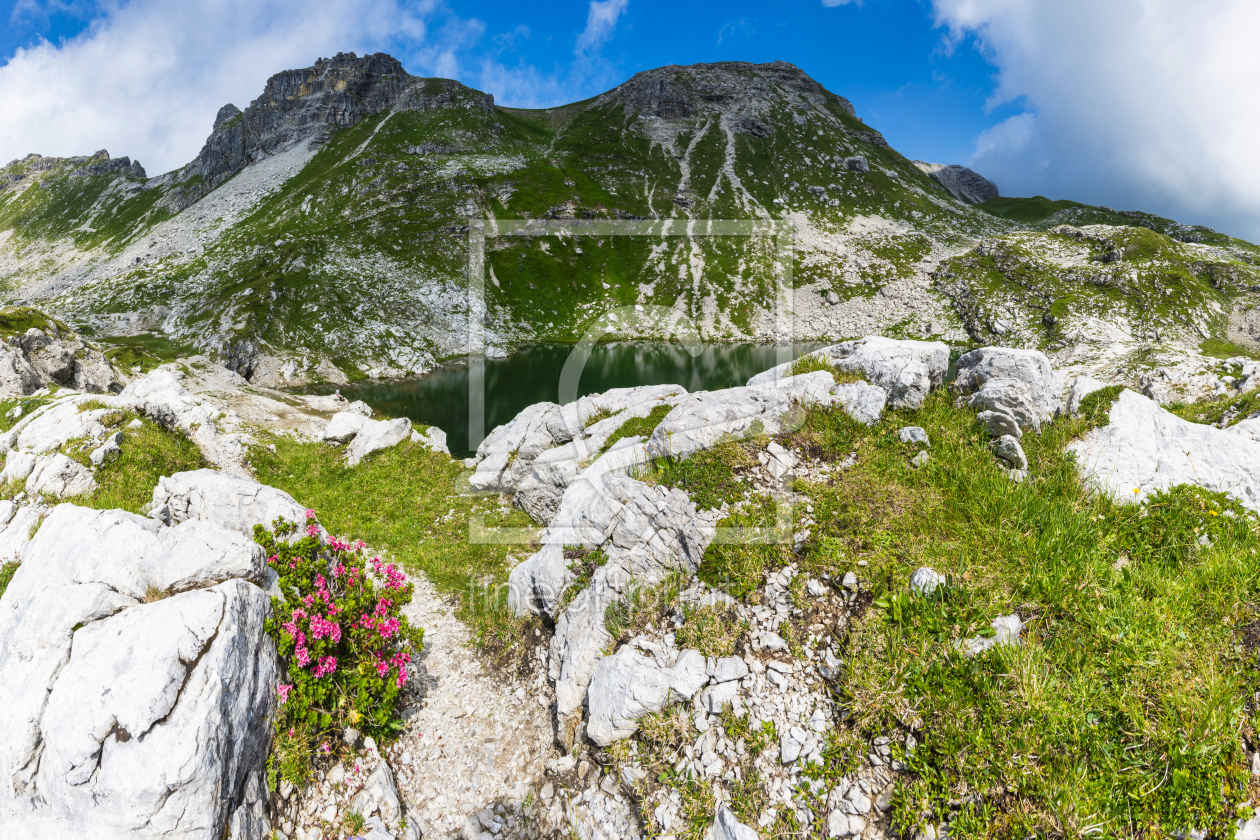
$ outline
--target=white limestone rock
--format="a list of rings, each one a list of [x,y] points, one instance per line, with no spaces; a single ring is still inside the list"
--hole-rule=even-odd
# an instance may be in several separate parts
[[[28,494],[34,497],[46,495],[60,499],[92,493],[98,487],[91,471],[63,454],[37,456],[35,464],[25,483],[25,489]]]
[[[934,593],[937,588],[947,582],[945,576],[928,567],[919,567],[912,575],[909,583],[909,587],[912,593],[922,596],[929,596]]]
[[[1024,624],[1017,614],[1012,614],[995,618],[991,623],[994,633],[989,636],[982,636],[978,635],[965,640],[959,640],[957,644],[966,656],[974,656],[1000,645],[1008,645],[1017,647],[1022,643],[1021,635]]]
[[[856,341],[842,343],[830,349],[830,357],[834,366],[841,370],[862,375],[870,382],[887,392],[889,406],[901,409],[919,409],[930,391],[942,385],[949,361],[949,349],[945,343],[890,339],[878,336],[871,336]]]
[[[606,747],[616,740],[627,738],[637,730],[637,722],[643,715],[663,709],[669,702],[687,702],[703,682],[704,659],[696,650],[684,651],[674,668],[663,668],[655,661],[638,653],[629,645],[624,645],[613,655],[600,660],[591,679],[587,700],[589,712],[586,733],[595,744]],[[695,685],[697,657],[699,661],[700,683]]]
[[[719,511],[698,512],[685,492],[649,485],[610,471],[599,485],[609,516],[599,544],[609,561],[594,573],[591,584],[577,596],[556,621],[556,631],[550,643],[549,670],[556,682],[556,696],[561,719],[570,715],[579,708],[602,650],[612,641],[602,621],[606,608],[636,585],[652,586],[677,570],[694,575],[706,548],[716,534],[716,522],[723,514]],[[544,544],[557,539],[555,522],[544,534]]]
[[[1215,492],[1225,492],[1251,510],[1260,509],[1260,444],[1249,440],[1244,435],[1184,420],[1163,409],[1153,401],[1130,390],[1123,390],[1111,408],[1108,425],[1093,430],[1067,447],[1076,454],[1078,466],[1093,485],[1123,501],[1142,501],[1151,493],[1181,484],[1193,484]]]
[[[930,440],[928,434],[922,427],[914,426],[902,427],[898,432],[898,438],[903,443],[930,447]]]
[[[517,468],[528,463],[529,471],[516,484],[516,503],[538,522],[549,523],[557,511],[565,490],[600,453],[608,438],[627,421],[648,416],[661,405],[676,405],[687,393],[675,384],[616,389],[583,398],[544,415],[548,433],[561,444],[538,454],[530,460],[518,453]],[[586,425],[599,412],[614,412],[611,416]]]
[[[1073,417],[1079,416],[1082,403],[1087,396],[1109,386],[1105,383],[1087,375],[1075,377],[1070,385],[1065,407],[1068,416]]]
[[[807,355],[821,359],[842,371],[859,374],[886,392],[888,404],[895,408],[919,409],[930,391],[941,386],[948,368],[949,348],[944,343],[889,339],[879,336],[872,336],[820,349]],[[748,385],[761,385],[787,378],[794,363],[788,362],[748,379]]]
[[[402,813],[401,801],[394,776],[386,761],[381,760],[365,781],[362,790],[355,796],[350,808],[366,818],[377,815],[388,824],[396,824]]]
[[[530,462],[543,451],[554,446],[556,442],[547,428],[547,414],[560,409],[555,403],[544,402],[532,405],[521,411],[515,418],[491,431],[477,448],[478,467],[469,481],[474,491],[496,491],[511,492],[515,490],[517,478],[512,475],[511,468],[516,460],[521,457]]]
[[[390,421],[378,421],[364,418],[363,424],[346,449],[346,461],[349,466],[357,466],[368,454],[395,446],[410,438],[411,432],[411,421],[405,417]]]
[[[1233,425],[1226,428],[1225,431],[1231,434],[1237,435],[1254,442],[1260,443],[1260,416],[1248,418]],[[0,474],[0,480],[4,476]]]
[[[149,516],[166,524],[175,525],[188,520],[209,520],[252,539],[254,525],[259,524],[271,528],[274,521],[281,517],[300,526],[304,524],[305,508],[284,491],[211,469],[203,469],[177,473],[172,476],[161,478],[153,493]]]
[[[7,397],[29,395],[41,387],[43,383],[40,376],[20,348],[6,343],[0,343],[0,395]]]
[[[721,805],[716,812],[713,823],[707,831],[704,840],[758,840],[758,834],[756,830],[739,822],[733,812],[727,807]]]
[[[1010,435],[1004,435],[993,444],[993,451],[995,456],[1007,464],[1012,470],[1026,470],[1028,466],[1027,458],[1018,439]]]
[[[357,412],[342,411],[334,414],[325,428],[321,437],[323,441],[339,444],[345,444],[352,440],[364,426],[368,419],[365,415]]]
[[[0,471],[0,482],[20,481],[24,482],[34,469],[37,457],[34,453],[17,450],[8,450],[3,471]]]
[[[1003,411],[1011,415],[1022,429],[1039,430],[1041,425],[1053,419],[1062,408],[1063,379],[1051,366],[1049,359],[1041,351],[998,347],[987,347],[971,351],[958,359],[957,376],[953,386],[966,404],[979,410]]]
[[[4,524],[0,529],[0,562],[22,561],[31,539],[32,533],[40,523],[42,518],[47,514],[48,508],[38,503],[19,507],[12,502],[4,502],[3,516]]]
[[[413,441],[425,446],[432,451],[448,455],[451,455],[448,445],[447,435],[445,431],[435,426],[431,426],[423,433],[414,430],[409,438]]]
[[[0,608],[0,707],[6,711],[6,726],[0,729],[0,833],[6,836],[118,838],[140,836],[177,836],[203,840],[220,840],[230,820],[242,825],[251,777],[256,788],[266,755],[269,716],[276,683],[276,656],[263,628],[270,601],[255,584],[264,566],[261,548],[244,537],[210,522],[191,522],[173,529],[134,514],[61,505],[55,508],[28,547]],[[167,596],[147,603],[154,592]]]
[[[862,382],[838,384],[834,389],[835,400],[850,417],[866,425],[874,425],[880,421],[887,402],[887,394],[882,388]]]
[[[646,446],[650,457],[685,457],[731,437],[745,437],[754,433],[777,434],[798,428],[803,419],[802,407],[834,404],[837,386],[831,374],[819,371],[761,384],[708,392],[695,392],[682,399],[655,429]]]
[[[109,460],[121,453],[122,433],[117,432],[105,438],[105,442],[91,452],[89,456],[89,460],[92,465],[98,467],[103,465]]]

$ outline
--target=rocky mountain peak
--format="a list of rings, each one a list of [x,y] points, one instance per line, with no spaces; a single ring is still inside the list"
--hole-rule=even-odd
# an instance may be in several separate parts
[[[216,131],[242,114],[241,110],[233,104],[230,103],[223,106],[218,112],[214,122],[213,129]]]
[[[770,102],[784,97],[799,98],[820,107],[832,96],[850,116],[855,112],[849,100],[828,93],[822,86],[794,65],[780,61],[770,63],[724,62],[689,65],[671,65],[641,72],[600,98],[621,102],[630,113],[665,119],[685,119],[716,111],[740,111],[759,112]]]
[[[917,161],[912,162],[921,170],[935,179],[959,200],[977,204],[1000,196],[999,191],[996,185],[969,168],[959,165],[947,165]]]
[[[176,213],[237,173],[249,163],[310,138],[331,126],[352,126],[364,117],[390,108],[401,92],[416,81],[393,56],[380,52],[359,58],[354,52],[318,59],[312,67],[279,72],[268,79],[262,94],[243,111],[231,103],[224,105],[217,113],[211,133],[196,160],[182,171],[180,180],[186,182],[165,198],[162,204]],[[201,176],[200,182],[186,184],[197,175]]]

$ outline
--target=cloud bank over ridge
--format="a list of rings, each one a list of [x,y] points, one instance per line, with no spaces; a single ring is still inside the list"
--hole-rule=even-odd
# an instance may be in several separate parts
[[[1260,242],[1260,157],[1253,150],[1260,123],[1260,53],[1253,40],[1260,27],[1260,5],[1250,0],[1107,0],[932,0],[936,23],[947,28],[952,45],[971,37],[998,70],[992,104],[1020,102],[1027,109],[982,133],[970,165],[997,183],[1005,195],[1045,195],[1158,213],[1187,222],[1203,223]]]

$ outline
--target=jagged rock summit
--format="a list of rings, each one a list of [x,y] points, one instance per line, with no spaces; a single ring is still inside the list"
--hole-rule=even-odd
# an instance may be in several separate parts
[[[175,176],[182,188],[169,196],[164,204],[177,213],[230,178],[247,165],[304,140],[320,137],[332,126],[349,127],[368,116],[393,108],[423,110],[438,101],[450,101],[450,90],[469,90],[456,81],[418,78],[407,73],[398,60],[382,52],[359,57],[353,52],[318,59],[311,68],[278,72],[267,81],[263,94],[242,111],[232,103],[223,106],[216,115],[212,131],[197,158]],[[492,95],[482,94],[482,104],[487,110],[494,104]]]
[[[964,166],[953,164],[948,165],[924,162],[915,160],[915,165],[938,181],[953,195],[960,200],[975,204],[979,204],[1000,196],[997,186],[979,174]]]

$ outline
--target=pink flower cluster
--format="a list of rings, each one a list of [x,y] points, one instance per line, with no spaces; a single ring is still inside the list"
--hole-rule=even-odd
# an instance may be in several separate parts
[[[307,522],[306,529],[307,536],[315,537],[320,537],[320,529],[316,521],[316,516],[313,509],[306,509],[304,515]]]
[[[407,677],[407,665],[412,661],[409,653],[397,652],[387,661],[380,653],[376,653],[376,669],[380,678],[385,678],[391,668],[399,668],[399,673],[396,682],[397,687],[401,688],[406,683]]]
[[[378,556],[371,560],[375,572],[380,576],[385,578],[385,584],[387,588],[396,590],[401,589],[405,586],[405,575],[392,564],[384,564]]]
[[[332,643],[336,644],[340,642],[342,634],[341,628],[339,624],[319,616],[313,616],[310,621],[311,638],[317,639],[328,638]]]
[[[337,661],[335,657],[331,656],[322,657],[313,672],[315,678],[320,678],[336,671],[337,667]]]
[[[283,705],[287,702],[289,696],[294,686],[291,684],[279,684],[277,687],[277,692],[280,704]]]

